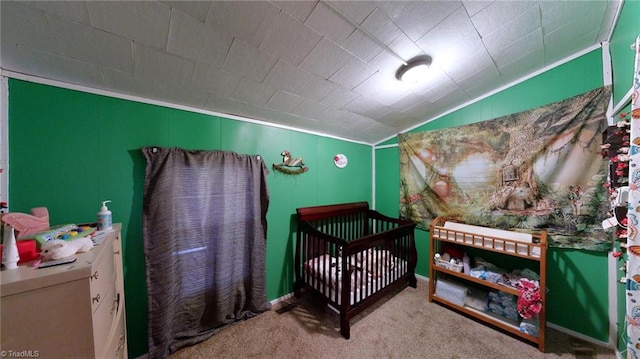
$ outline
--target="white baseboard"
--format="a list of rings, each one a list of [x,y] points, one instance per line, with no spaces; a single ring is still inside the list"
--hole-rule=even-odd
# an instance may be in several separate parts
[[[547,326],[561,332],[565,333],[582,340],[601,346],[609,348],[614,349],[608,342],[601,341],[585,335],[563,327],[547,321]]]
[[[285,294],[285,295],[270,301],[271,306],[274,307],[279,303],[283,301],[285,301],[293,297],[294,297],[294,293],[287,293],[289,294]]]

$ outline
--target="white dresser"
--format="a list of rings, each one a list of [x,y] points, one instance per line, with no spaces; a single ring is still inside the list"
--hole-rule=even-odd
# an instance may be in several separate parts
[[[28,265],[22,265],[17,269],[0,271],[0,311],[1,343],[0,348],[3,357],[76,358],[127,358],[127,350],[122,255],[121,224],[113,224],[113,231],[104,236],[102,242],[89,252],[76,255],[78,259],[73,263],[39,269]]]

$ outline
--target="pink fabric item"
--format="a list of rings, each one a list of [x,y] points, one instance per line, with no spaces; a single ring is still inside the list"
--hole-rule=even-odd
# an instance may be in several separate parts
[[[540,313],[542,307],[542,303],[539,290],[540,290],[537,281],[533,281],[522,277],[516,285],[520,292],[517,303],[517,309],[520,316],[525,319],[529,319]]]
[[[44,207],[38,207],[31,210],[32,214],[21,213],[17,212],[12,212],[2,215],[2,222],[6,223],[13,227],[15,231],[15,235],[17,239],[22,239],[27,238],[30,234],[35,234],[50,228],[48,210]]]

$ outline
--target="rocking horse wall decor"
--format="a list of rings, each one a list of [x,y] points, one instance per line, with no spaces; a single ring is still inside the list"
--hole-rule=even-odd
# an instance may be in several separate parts
[[[285,150],[280,154],[283,158],[282,163],[278,164],[273,164],[272,168],[277,171],[288,174],[300,174],[309,170],[305,165],[302,158],[300,157],[295,158],[291,156],[290,151]]]

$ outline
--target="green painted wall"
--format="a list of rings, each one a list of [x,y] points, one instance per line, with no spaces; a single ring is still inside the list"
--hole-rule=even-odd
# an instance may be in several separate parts
[[[143,187],[146,163],[139,148],[150,145],[196,149],[215,149],[262,155],[268,165],[281,162],[280,152],[287,148],[295,156],[302,156],[310,170],[305,174],[294,176],[272,171],[267,177],[270,202],[268,213],[267,256],[267,293],[270,301],[293,291],[293,265],[294,229],[293,216],[296,207],[356,201],[372,201],[372,150],[369,146],[267,126],[75,91],[10,79],[9,84],[9,194],[11,211],[28,213],[32,207],[46,206],[49,210],[51,224],[94,222],[101,200],[110,199],[114,222],[123,222],[126,306],[130,358],[147,353],[147,305],[144,255],[141,230]],[[332,163],[335,153],[345,153],[349,159],[349,166],[340,170]]]
[[[630,46],[635,43],[636,38],[640,35],[640,1],[636,0],[627,0],[622,3],[623,6],[610,41],[609,50],[611,55],[613,78],[613,90],[614,104],[616,104],[628,93],[632,86],[635,55]]]
[[[560,250],[552,248],[548,256],[548,304],[547,317],[550,322],[604,342],[608,342],[608,302],[607,253],[595,253],[573,250]],[[564,99],[602,86],[602,55],[600,50],[591,52],[565,64],[491,96],[430,122],[411,131],[418,132],[462,125],[491,119],[533,108]],[[396,146],[376,149],[376,159],[383,157],[384,161],[376,161],[375,169],[376,177],[376,205],[378,210],[397,214],[399,199],[399,176],[397,170],[387,171],[386,168],[399,168],[398,150]],[[417,230],[419,254],[417,274],[428,276],[428,262],[432,255],[428,251],[428,231]],[[394,138],[385,144],[397,143]]]
[[[107,97],[14,80],[9,80],[9,111],[10,205],[13,212],[28,212],[32,207],[45,206],[49,208],[52,224],[93,222],[101,200],[110,199],[115,222],[123,222],[126,297],[130,358],[147,352],[145,264],[143,254],[141,224],[142,195],[145,163],[140,150],[144,145],[175,146],[193,149],[216,149],[263,155],[267,164],[281,162],[280,153],[284,148],[304,158],[310,169],[305,175],[289,176],[274,171],[267,177],[271,200],[268,215],[267,275],[269,300],[292,292],[293,216],[296,207],[312,205],[365,200],[371,202],[372,156],[368,146],[278,128]],[[549,252],[549,321],[602,341],[608,341],[606,254],[554,249]],[[425,131],[487,120],[560,100],[602,85],[602,67],[600,51],[596,51],[413,130]],[[631,86],[633,54],[628,48],[638,34],[639,1],[626,1],[611,42],[614,82],[614,103],[624,96]],[[399,196],[399,168],[397,147],[388,147],[375,150],[376,208],[387,215],[397,216]],[[418,229],[416,236],[419,258],[417,273],[428,276],[428,232]],[[349,159],[349,166],[341,170],[333,166],[332,159],[336,153],[345,153]],[[395,144],[395,138],[382,144]]]

